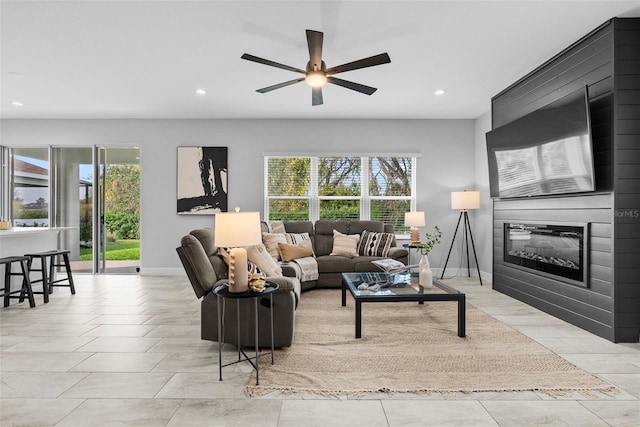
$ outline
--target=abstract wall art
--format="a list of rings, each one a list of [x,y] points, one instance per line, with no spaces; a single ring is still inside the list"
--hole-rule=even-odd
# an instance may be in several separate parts
[[[228,170],[227,165],[228,147],[188,147],[180,146],[177,152],[177,214],[193,214],[208,215],[227,211],[227,178]]]

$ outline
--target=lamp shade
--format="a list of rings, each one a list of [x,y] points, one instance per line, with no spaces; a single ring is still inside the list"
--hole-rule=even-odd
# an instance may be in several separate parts
[[[480,209],[480,191],[462,191],[460,192],[451,192],[451,209],[458,210]]]
[[[261,238],[260,217],[259,212],[225,212],[215,214],[215,245],[219,247],[243,247],[257,245],[262,242]]]
[[[426,225],[425,218],[425,213],[422,211],[415,211],[411,212],[405,212],[404,221],[404,226],[417,227],[421,227]]]

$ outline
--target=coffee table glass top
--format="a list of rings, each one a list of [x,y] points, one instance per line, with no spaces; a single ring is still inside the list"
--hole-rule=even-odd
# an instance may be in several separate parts
[[[440,294],[444,293],[453,294],[460,294],[461,292],[433,278],[433,288],[426,288],[418,284],[418,277],[416,273],[403,272],[390,274],[382,272],[360,272],[358,273],[343,273],[343,277],[351,292],[356,297],[391,297],[395,296],[402,297],[419,294]],[[366,290],[363,284],[367,285]]]

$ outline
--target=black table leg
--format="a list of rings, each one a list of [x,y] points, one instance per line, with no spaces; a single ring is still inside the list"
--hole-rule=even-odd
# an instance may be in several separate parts
[[[255,358],[256,380],[256,385],[259,385],[259,348],[258,344],[259,336],[258,329],[259,325],[258,316],[258,299],[254,297],[254,302],[255,324]]]
[[[219,363],[219,381],[222,381],[222,348],[223,344],[222,333],[223,335],[222,328],[222,324],[223,320],[222,313],[222,298],[218,296],[216,302],[217,306],[218,328],[218,341]]]
[[[355,337],[356,339],[361,338],[361,302],[357,300],[355,302]]]
[[[458,300],[458,337],[466,337],[466,332],[465,328],[466,326],[466,297],[463,293]]]
[[[240,328],[240,308],[239,299],[236,299],[236,309],[237,317],[236,321],[237,325],[237,343],[238,357],[238,361],[241,361],[241,352],[240,333],[241,329]]]
[[[343,278],[342,285],[342,305],[343,307],[346,306],[346,297],[347,285]]]
[[[272,295],[270,292],[269,296],[270,300],[270,317],[271,337],[271,363],[273,366],[274,362],[274,336],[273,315],[273,310]]]

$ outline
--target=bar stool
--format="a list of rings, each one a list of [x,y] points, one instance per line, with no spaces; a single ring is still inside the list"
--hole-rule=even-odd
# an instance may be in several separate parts
[[[28,264],[29,258],[25,256],[11,256],[9,257],[0,258],[0,265],[5,265],[4,282],[4,293],[0,295],[4,297],[4,307],[8,307],[11,298],[19,298],[20,302],[23,302],[26,294],[31,308],[36,306],[31,285],[29,274]],[[23,279],[21,288],[13,291],[11,291],[11,278],[14,276],[22,276]],[[12,272],[11,269],[13,263],[19,263],[21,267],[21,272]],[[16,294],[20,293],[19,297],[12,294]]]
[[[38,271],[41,273],[41,278],[36,280],[32,280],[31,283],[43,282],[43,292],[38,292],[34,291],[33,294],[43,294],[45,304],[49,301],[49,294],[53,293],[53,287],[69,287],[72,295],[76,293],[68,257],[70,250],[51,250],[43,252],[27,254],[24,255],[29,258],[28,266],[29,272]],[[55,274],[55,267],[62,267],[65,266],[66,277],[54,280]],[[40,261],[39,268],[33,268],[33,261],[37,257]],[[58,262],[59,256],[63,256],[63,262]],[[67,280],[68,284],[59,284]]]

